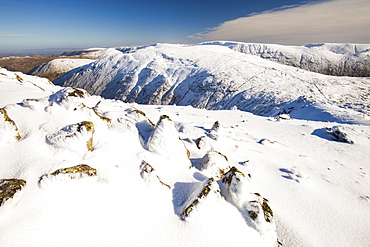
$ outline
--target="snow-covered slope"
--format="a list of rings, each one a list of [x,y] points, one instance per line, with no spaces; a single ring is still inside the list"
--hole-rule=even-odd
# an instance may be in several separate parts
[[[92,94],[99,95],[108,98],[144,104],[164,104],[191,105],[198,108],[215,109],[231,109],[236,107],[241,110],[267,116],[290,112],[294,117],[303,119],[348,122],[361,122],[368,123],[370,111],[370,100],[369,96],[370,84],[370,78],[333,77],[306,71],[265,60],[257,56],[246,54],[232,50],[227,47],[215,45],[181,45],[159,44],[133,50],[128,53],[105,58],[68,72],[54,81],[56,85],[70,86],[84,88]],[[306,107],[310,108],[310,115],[306,115]]]
[[[100,59],[106,57],[120,54],[121,52],[119,48],[91,48],[87,49],[74,51],[70,51],[62,53],[61,56],[74,57],[75,57],[82,58],[80,57],[91,59]]]
[[[205,42],[204,45],[219,45],[228,47],[236,51],[248,54],[256,55],[264,59],[287,65],[296,67],[310,71],[330,75],[339,76],[370,77],[370,44],[333,44],[329,43],[321,44],[312,44],[304,46],[289,46],[269,44],[261,44],[234,42]]]
[[[187,106],[153,106],[103,99],[72,88],[64,88],[47,97],[37,99],[39,92],[24,86],[17,89],[29,98],[4,107],[0,112],[0,242],[2,246],[277,246],[277,240],[284,246],[319,247],[370,246],[370,238],[370,184],[369,180],[370,168],[370,126],[260,117],[237,110],[208,111]],[[2,87],[0,98],[13,90],[11,83],[18,85],[18,81],[2,76],[0,80]],[[40,79],[31,77],[36,85]]]
[[[51,78],[51,80],[55,79],[65,73],[73,69],[90,63],[96,60],[88,59],[83,59],[61,58],[57,58],[59,59],[54,59],[49,62],[39,65],[34,68],[28,72],[28,74],[42,77],[46,77]]]
[[[51,83],[48,79],[44,78],[40,78],[35,76],[26,75],[20,72],[12,72],[0,67],[0,89],[1,93],[0,102],[0,107],[4,107],[6,104],[15,103],[21,102],[24,98],[30,97],[29,96],[38,98],[39,97],[43,97],[49,95],[54,92],[60,89],[60,88]]]

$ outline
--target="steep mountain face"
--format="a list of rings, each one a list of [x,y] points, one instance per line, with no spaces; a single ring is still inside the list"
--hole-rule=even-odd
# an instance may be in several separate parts
[[[48,78],[49,80],[53,80],[65,73],[73,69],[90,63],[96,60],[88,59],[78,59],[62,58],[58,58],[37,66],[28,72],[28,74]]]
[[[228,47],[236,51],[248,54],[256,55],[264,59],[299,68],[310,71],[328,75],[341,76],[366,77],[370,77],[370,45],[366,44],[362,45],[358,44],[315,44],[304,46],[290,46],[263,44],[256,44],[233,42],[207,42],[203,45],[219,45]]]
[[[299,118],[346,122],[367,120],[370,112],[370,78],[335,77],[309,72],[263,59],[256,56],[235,51],[219,45],[179,45],[160,44],[127,50],[122,54],[102,59],[82,67],[73,70],[56,79],[54,83],[58,85],[84,88],[90,93],[108,98],[143,104],[165,104],[188,105],[199,108],[214,109],[238,109],[261,115],[276,115],[284,113],[289,113]],[[310,109],[311,115],[303,117],[305,109]]]

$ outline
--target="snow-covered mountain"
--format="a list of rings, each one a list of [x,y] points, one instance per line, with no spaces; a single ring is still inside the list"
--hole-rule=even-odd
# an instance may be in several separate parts
[[[37,66],[28,72],[28,74],[37,76],[50,78],[50,80],[56,79],[56,78],[73,69],[90,63],[96,60],[88,59],[66,58],[57,58],[59,59],[54,59],[46,63]]]
[[[143,104],[163,104],[190,105],[197,108],[216,109],[231,109],[235,108],[266,116],[288,113],[293,117],[297,118],[314,120],[348,122],[369,122],[370,106],[370,78],[334,77],[306,71],[263,59],[257,56],[235,51],[223,45],[209,44],[193,45],[180,45],[160,44],[132,49],[121,49],[124,53],[99,60],[68,72],[54,81],[57,85],[77,87],[86,89],[90,93],[108,98]]]
[[[47,80],[0,69],[0,158],[0,246],[278,246],[326,247],[357,246],[369,246],[370,204],[370,126],[290,119],[285,115],[275,118],[258,116],[239,110],[218,110],[211,111],[184,106],[141,105],[91,96],[83,90],[53,86]],[[306,106],[307,111],[314,109]]]
[[[329,43],[319,44],[312,44],[304,46],[290,46],[267,44],[259,44],[235,42],[205,42],[204,45],[219,45],[228,47],[239,52],[260,56],[261,58],[287,65],[323,74],[338,76],[369,77],[370,75],[370,44],[333,44]]]
[[[122,53],[119,48],[91,48],[82,50],[65,52],[60,55],[59,58],[54,59],[50,61],[39,65],[30,70],[27,74],[34,75],[47,78],[53,80],[65,73],[75,68],[85,65],[94,61],[100,59],[110,56],[116,55]]]
[[[103,58],[105,57],[117,55],[121,53],[120,48],[91,48],[87,49],[74,51],[70,51],[62,53],[61,56],[71,57],[78,58],[99,59]]]

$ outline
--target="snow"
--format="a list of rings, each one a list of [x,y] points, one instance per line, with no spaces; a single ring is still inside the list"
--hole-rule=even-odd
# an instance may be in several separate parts
[[[71,51],[63,53],[62,56],[71,57],[75,56],[80,57],[91,59],[100,59],[106,57],[113,56],[119,54],[121,54],[120,48],[88,48],[90,49],[86,49],[77,51]]]
[[[57,87],[48,80],[44,78],[40,78],[35,76],[26,75],[20,72],[10,72],[3,68],[0,68],[0,87],[2,92],[0,99],[0,107],[3,107],[7,104],[20,102],[24,99],[30,97],[40,98],[52,94],[50,93],[55,92],[60,89]]]
[[[230,49],[231,44],[218,45],[218,43],[207,44],[187,45],[159,44],[138,48],[133,52],[118,55],[98,60],[84,67],[73,70],[65,74],[53,82],[59,85],[83,88],[92,94],[114,99],[143,104],[159,104],[192,105],[193,107],[218,110],[223,109],[237,109],[265,116],[274,116],[288,113],[294,118],[309,120],[331,121],[343,123],[353,123],[370,124],[370,99],[368,93],[370,89],[370,77],[349,77],[329,76],[311,72],[269,61],[258,56],[248,54]],[[341,55],[326,51],[333,56]],[[336,64],[336,60],[331,59],[331,64]],[[294,53],[299,54],[296,48]]]
[[[29,73],[30,74],[38,76],[44,76],[48,74],[63,74],[75,68],[83,66],[92,62],[96,60],[88,59],[79,59],[61,58],[57,58],[59,59],[54,59],[46,63],[40,65],[31,70]]]
[[[88,95],[85,91],[51,85],[47,80],[1,69],[0,79],[1,87],[1,105],[16,125],[20,140],[13,136],[15,128],[9,128],[8,122],[0,122],[0,133],[11,133],[0,147],[0,179],[16,178],[26,180],[27,184],[11,198],[0,206],[0,243],[4,246],[250,246],[277,246],[277,240],[286,246],[369,246],[370,182],[370,127],[363,124],[353,124],[320,121],[319,114],[315,120],[293,119],[294,114],[284,115],[280,118],[258,116],[244,111],[196,109],[190,106],[174,106],[140,105]],[[67,174],[51,175],[57,170],[84,164],[96,169],[98,175],[72,179]],[[273,212],[272,222],[267,222],[262,211],[265,200]],[[336,130],[343,132],[352,143],[341,142],[332,133]],[[226,180],[224,174],[234,166],[239,172],[230,172]],[[343,112],[337,112],[337,119],[342,119]],[[306,106],[306,111],[315,109]],[[17,75],[24,79],[19,82]],[[91,150],[88,144],[92,139]]]
[[[202,43],[204,45],[208,45],[225,46],[242,53],[255,55],[265,59],[287,65],[296,67],[310,71],[331,75],[350,76],[370,76],[369,64],[370,50],[370,44],[343,44],[333,43],[311,44],[304,46],[288,46],[273,44],[262,44],[235,42],[221,41],[213,42],[215,41]]]

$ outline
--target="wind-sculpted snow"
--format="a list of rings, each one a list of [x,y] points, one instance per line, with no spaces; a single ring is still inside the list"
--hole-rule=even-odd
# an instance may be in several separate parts
[[[129,220],[125,214],[113,216],[127,226],[121,226],[122,230],[128,228],[140,218],[146,218],[144,224],[159,224],[161,228],[151,230],[152,233],[178,226],[182,232],[170,239],[169,244],[190,235],[197,243],[183,242],[181,246],[203,246],[207,243],[217,246],[224,246],[225,241],[208,241],[218,231],[220,235],[225,232],[222,226],[215,228],[213,220],[209,220],[207,211],[214,212],[218,210],[226,214],[234,209],[221,196],[218,182],[221,182],[221,175],[217,179],[203,175],[202,179],[194,179],[193,174],[200,171],[193,167],[190,159],[191,155],[174,124],[168,116],[162,115],[154,128],[141,128],[144,120],[151,126],[149,119],[145,117],[145,113],[125,103],[105,100],[99,97],[91,97],[81,89],[65,88],[48,97],[37,100],[31,105],[25,100],[20,104],[7,106],[10,112],[15,115],[26,137],[17,144],[10,142],[3,144],[11,149],[18,149],[22,156],[18,161],[13,159],[2,163],[0,177],[7,177],[0,181],[18,181],[21,177],[28,188],[26,192],[19,186],[12,192],[5,185],[0,188],[0,199],[4,199],[5,213],[9,211],[26,210],[30,204],[42,211],[47,210],[44,200],[56,200],[59,214],[66,218],[77,218],[86,224],[86,216],[95,218],[99,214],[103,204],[98,202],[101,193],[110,196],[108,205],[120,203],[119,211],[131,211]],[[229,229],[238,232],[230,243],[239,245],[247,241],[257,246],[278,246],[275,230],[266,238],[263,228],[257,230],[244,223],[241,215],[233,215],[227,220]],[[38,241],[31,237],[20,240],[13,239],[14,233],[5,227],[6,223],[2,222],[0,209],[0,241],[8,245],[33,241],[39,246],[50,246],[60,239]],[[184,206],[185,213],[180,215],[168,209],[172,207],[172,192],[188,201]],[[191,197],[186,199],[187,189],[173,191],[177,183],[184,181],[201,184],[201,188],[193,187],[189,188]],[[110,244],[117,245],[143,246],[139,243],[135,243],[136,237],[132,236],[119,241],[106,239]],[[212,229],[209,233],[195,233],[191,228],[187,229],[187,225],[198,224],[199,220],[203,221],[203,226]],[[62,212],[71,201],[80,209],[70,216]],[[90,203],[89,208],[99,211],[93,214],[88,209],[86,215],[80,200],[86,200]],[[39,234],[42,221],[28,219],[36,225],[34,234]],[[168,240],[158,239],[154,245],[163,246]],[[10,152],[4,147],[0,151],[2,157],[6,157]],[[73,247],[80,245],[83,238],[74,239]],[[213,181],[212,189],[202,187],[208,181]],[[150,238],[146,238],[144,246],[153,244]],[[4,130],[14,135],[14,129],[9,128]],[[84,196],[91,193],[98,193],[92,198]],[[34,116],[31,123],[26,120],[30,115]],[[79,199],[72,199],[74,193],[78,193]],[[86,228],[78,230],[86,236]],[[58,226],[56,232],[65,231]],[[22,162],[23,169],[15,164]],[[148,204],[144,203],[148,198],[152,198]],[[132,206],[128,206],[126,200],[131,201]],[[90,242],[98,246],[102,243]],[[112,218],[110,224],[116,224]],[[11,200],[16,195],[18,200]],[[48,217],[55,217],[47,212]],[[158,214],[162,219],[151,214]],[[34,195],[29,198],[27,193]],[[201,198],[208,202],[202,203]],[[68,193],[68,188],[74,189]],[[110,201],[116,197],[116,202]],[[137,236],[142,231],[138,229]],[[55,198],[56,193],[61,197]],[[34,152],[35,147],[39,152]],[[40,199],[32,199],[33,196]],[[71,234],[60,234],[66,236]]]
[[[44,85],[31,78],[25,85],[17,88],[26,97],[22,100],[11,99],[3,108],[3,121],[0,125],[2,136],[9,136],[12,141],[2,142],[0,148],[0,246],[221,246],[326,246],[369,246],[370,207],[369,164],[370,126],[296,120],[288,117],[286,113],[277,118],[256,116],[236,109],[231,110],[209,111],[188,106],[154,106],[104,99],[99,96],[91,96],[83,89],[50,87],[56,91],[38,99],[39,91],[31,84]],[[0,78],[1,85],[0,98],[14,89],[9,85],[21,83],[16,79],[9,79],[10,72]],[[17,132],[21,139],[14,138]]]
[[[237,109],[267,116],[280,114],[287,111],[286,106],[304,98],[304,103],[290,109],[289,112],[301,111],[306,105],[313,105],[322,119],[321,111],[327,113],[326,119],[320,120],[333,120],[344,122],[354,122],[363,121],[370,112],[370,99],[369,95],[370,85],[370,78],[333,77],[305,71],[295,68],[278,64],[255,56],[231,50],[227,47],[215,45],[176,45],[161,44],[153,46],[143,47],[132,52],[102,59],[83,67],[70,71],[53,82],[58,85],[78,87],[86,89],[90,93],[108,98],[143,104],[161,104],[190,105],[197,108],[214,109]],[[341,119],[342,115],[350,116],[345,119]],[[314,120],[315,116],[305,118]]]

